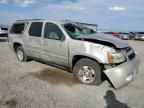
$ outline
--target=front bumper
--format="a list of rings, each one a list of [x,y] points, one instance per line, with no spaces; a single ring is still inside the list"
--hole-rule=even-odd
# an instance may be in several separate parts
[[[135,76],[138,71],[140,64],[140,58],[138,54],[136,54],[135,58],[132,60],[124,63],[116,67],[105,70],[104,71],[104,72],[110,80],[113,85],[115,88],[116,89],[118,89],[126,85],[135,79]]]

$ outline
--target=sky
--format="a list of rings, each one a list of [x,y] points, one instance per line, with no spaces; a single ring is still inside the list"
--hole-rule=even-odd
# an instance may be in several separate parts
[[[109,30],[123,30],[128,31],[132,30],[137,31],[144,31],[144,8],[143,3],[144,5],[144,0],[0,0],[0,24],[4,24],[9,25],[13,22],[18,19],[31,19],[31,18],[36,19],[40,19],[61,20],[66,19],[70,20],[86,23],[98,24],[98,29]]]

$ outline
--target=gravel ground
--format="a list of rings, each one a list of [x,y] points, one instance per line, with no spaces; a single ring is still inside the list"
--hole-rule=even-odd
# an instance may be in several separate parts
[[[121,89],[117,90],[111,87],[111,86],[107,81],[103,82],[100,86],[93,86],[81,84],[75,81],[72,74],[66,71],[61,70],[41,63],[34,61],[30,61],[26,63],[20,63],[17,59],[14,53],[10,50],[6,41],[0,39],[0,108],[58,108],[96,108],[144,108],[144,56],[144,52],[143,48],[144,42],[140,41],[128,41],[133,46],[135,50],[140,53],[142,62],[139,73],[137,74],[137,78],[131,83],[127,86]]]

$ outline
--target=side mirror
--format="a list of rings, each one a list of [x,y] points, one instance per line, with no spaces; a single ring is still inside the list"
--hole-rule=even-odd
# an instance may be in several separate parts
[[[66,38],[64,35],[63,36],[62,34],[61,41],[64,42]]]
[[[20,33],[23,34],[24,34],[24,30]]]

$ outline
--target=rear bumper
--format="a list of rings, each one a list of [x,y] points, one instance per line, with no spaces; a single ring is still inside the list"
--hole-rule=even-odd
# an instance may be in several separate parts
[[[135,76],[139,69],[140,63],[140,58],[138,54],[136,54],[136,57],[132,60],[122,64],[116,67],[110,69],[104,70],[104,72],[110,80],[113,85],[115,88],[116,89],[118,89],[126,85],[135,79]]]

